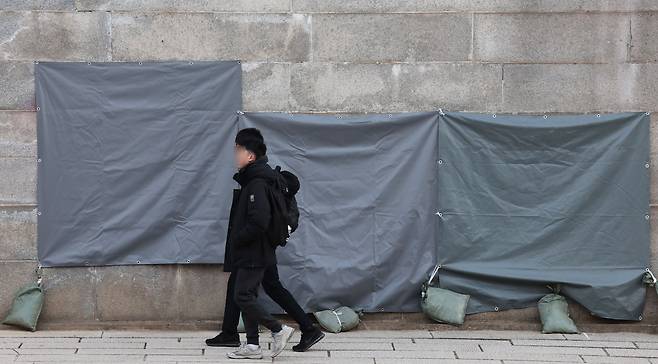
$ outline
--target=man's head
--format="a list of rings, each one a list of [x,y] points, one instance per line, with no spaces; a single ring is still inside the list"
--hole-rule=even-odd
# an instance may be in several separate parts
[[[237,168],[242,168],[257,159],[265,155],[267,149],[261,132],[255,128],[246,128],[240,130],[236,136],[235,141],[235,152],[234,154],[235,164]]]

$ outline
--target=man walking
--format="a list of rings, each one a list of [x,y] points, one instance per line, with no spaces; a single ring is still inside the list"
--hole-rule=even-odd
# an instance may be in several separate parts
[[[257,302],[258,288],[262,284],[266,292],[299,323],[302,331],[302,339],[299,345],[295,346],[295,351],[304,351],[321,339],[325,335],[312,324],[308,317],[287,290],[280,284],[276,262],[275,247],[267,240],[266,232],[271,219],[271,209],[268,199],[268,186],[275,178],[275,172],[267,163],[266,148],[261,132],[254,128],[239,130],[235,140],[235,163],[239,170],[233,177],[242,187],[234,192],[230,215],[225,258],[225,270],[231,272],[227,289],[227,296],[224,321],[221,334],[214,338],[205,341],[209,346],[238,346],[237,323],[241,309],[247,333],[247,343],[234,352],[227,354],[230,359],[255,359],[262,358],[262,351],[259,345],[258,328],[259,323],[271,330],[273,338],[272,349],[272,357],[277,356],[284,349],[294,330],[276,320]]]

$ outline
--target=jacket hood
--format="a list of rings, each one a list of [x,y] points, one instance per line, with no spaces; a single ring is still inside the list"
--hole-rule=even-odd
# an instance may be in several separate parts
[[[275,172],[268,164],[268,160],[267,156],[262,156],[251,163],[244,167],[234,174],[233,179],[237,181],[240,185],[242,187],[246,186],[250,181],[256,178],[261,178],[267,181],[271,181],[275,179]]]

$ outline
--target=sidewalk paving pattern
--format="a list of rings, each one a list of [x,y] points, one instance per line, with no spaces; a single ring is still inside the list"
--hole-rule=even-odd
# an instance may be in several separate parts
[[[281,355],[273,360],[269,358],[269,350],[264,351],[264,360],[230,360],[224,357],[229,348],[213,348],[205,346],[204,339],[216,335],[214,331],[164,331],[160,330],[126,331],[115,330],[105,331],[40,331],[33,333],[9,330],[0,330],[0,363],[139,363],[262,363],[266,362],[295,363],[405,364],[444,363],[468,364],[472,363],[497,364],[518,363],[633,363],[658,364],[658,335],[625,332],[621,333],[546,334],[524,331],[431,331],[423,330],[397,331],[360,330],[338,334],[327,334],[326,338],[306,353],[292,352],[290,343]],[[263,332],[260,343],[265,349],[269,349],[271,337]],[[293,342],[299,342],[298,332],[293,338]]]

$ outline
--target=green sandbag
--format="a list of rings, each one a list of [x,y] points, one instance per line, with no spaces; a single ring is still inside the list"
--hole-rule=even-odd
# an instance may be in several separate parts
[[[32,331],[36,331],[37,322],[44,302],[44,296],[42,288],[36,283],[32,283],[22,288],[18,291],[11,308],[9,312],[2,323]]]
[[[575,324],[569,316],[568,309],[568,305],[565,297],[554,293],[551,293],[541,298],[538,304],[539,313],[542,324],[542,333],[577,333],[579,332]]]
[[[323,328],[327,331],[334,333],[338,333],[351,330],[358,326],[360,322],[359,314],[350,308],[345,306],[343,306],[333,310],[326,310],[313,313],[322,328]]]
[[[470,296],[437,287],[425,285],[423,289],[421,304],[421,308],[425,314],[435,321],[455,325],[462,325],[464,321],[466,309]]]

